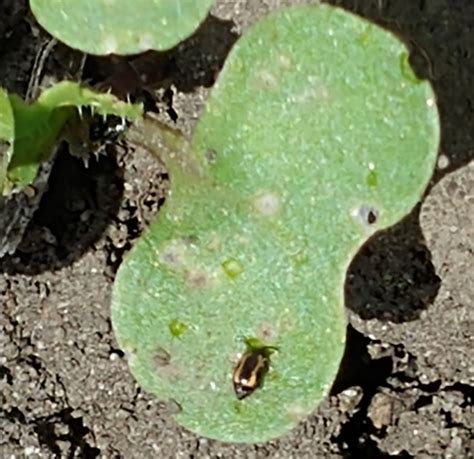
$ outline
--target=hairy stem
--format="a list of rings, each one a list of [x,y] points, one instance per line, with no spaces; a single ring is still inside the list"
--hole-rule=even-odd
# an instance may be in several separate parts
[[[204,168],[197,158],[192,155],[191,145],[189,141],[181,132],[170,127],[159,120],[146,114],[142,119],[135,121],[129,129],[126,137],[129,142],[144,148],[164,162],[170,174],[175,177],[185,177],[188,179],[203,179],[206,175]]]

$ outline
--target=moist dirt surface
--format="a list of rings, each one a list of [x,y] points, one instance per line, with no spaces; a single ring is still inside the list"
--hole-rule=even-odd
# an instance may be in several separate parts
[[[110,319],[110,297],[114,276],[122,258],[157,213],[168,188],[168,176],[162,166],[146,152],[117,147],[89,160],[89,167],[63,149],[59,151],[41,201],[16,251],[0,261],[0,458],[384,458],[473,458],[474,394],[473,346],[474,250],[474,3],[466,0],[345,0],[332,2],[393,31],[407,43],[416,72],[433,83],[441,116],[442,140],[438,167],[423,201],[402,222],[372,238],[354,259],[347,276],[346,302],[349,318],[346,352],[330,397],[309,417],[284,438],[260,445],[231,445],[200,438],[175,424],[171,408],[138,388],[128,370],[126,359],[114,340]],[[134,61],[154,87],[153,91],[132,80],[125,89],[145,97],[153,93],[160,116],[189,134],[230,48],[246,28],[273,9],[304,2],[286,0],[217,1],[209,17],[195,34],[174,50]],[[11,91],[26,95],[36,56],[49,40],[28,12],[27,1],[3,0],[0,5],[0,83]],[[35,75],[43,84],[58,78],[76,78],[83,56],[57,44]],[[88,58],[81,74],[85,81],[108,80],[118,94],[128,66],[110,59]],[[1,215],[2,227],[9,216]]]

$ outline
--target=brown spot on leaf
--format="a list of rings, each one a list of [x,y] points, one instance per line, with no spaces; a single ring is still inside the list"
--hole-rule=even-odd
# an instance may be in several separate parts
[[[159,260],[160,262],[172,268],[176,269],[180,267],[184,264],[184,247],[182,242],[176,240],[171,242],[160,250]]]
[[[186,283],[189,287],[194,288],[203,288],[207,287],[210,283],[210,280],[208,276],[205,272],[201,271],[191,271],[187,273],[186,278]]]
[[[164,366],[156,366],[157,373],[160,377],[165,378],[169,380],[176,381],[181,380],[184,376],[184,371],[178,366],[170,362],[170,363]]]
[[[217,158],[217,153],[215,149],[209,148],[210,149],[207,149],[205,154],[206,160],[210,163],[214,163]]]
[[[257,88],[266,89],[274,89],[278,87],[279,81],[278,77],[270,71],[266,69],[261,69],[256,72],[255,76],[256,86]]]
[[[168,249],[170,250],[163,251],[160,257],[160,259],[163,263],[176,266],[180,264],[180,259],[179,255],[176,250]]]
[[[274,341],[277,333],[274,327],[268,322],[263,322],[259,327],[257,332],[257,336],[259,340],[266,343]]]
[[[154,364],[158,367],[161,367],[169,365],[171,361],[171,356],[168,351],[161,347],[158,347],[155,352],[153,356],[153,360]]]
[[[167,350],[160,346],[158,346],[152,356],[152,363],[154,366],[158,375],[161,377],[173,380],[177,380],[182,378],[184,373],[183,369],[174,363],[172,361],[172,356]]]

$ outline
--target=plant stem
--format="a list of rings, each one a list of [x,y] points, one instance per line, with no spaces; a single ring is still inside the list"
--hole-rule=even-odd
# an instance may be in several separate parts
[[[132,124],[127,132],[126,138],[131,143],[144,148],[164,162],[170,174],[174,176],[198,179],[205,177],[205,172],[202,165],[197,158],[192,155],[191,145],[188,139],[179,131],[172,128],[155,118],[145,115],[142,119],[138,120]]]

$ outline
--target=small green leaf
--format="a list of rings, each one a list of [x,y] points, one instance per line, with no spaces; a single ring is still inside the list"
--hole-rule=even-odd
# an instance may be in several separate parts
[[[52,35],[69,46],[87,53],[100,55],[113,54],[135,54],[152,49],[159,50],[166,50],[173,47],[193,33],[205,18],[212,4],[212,0],[96,0],[79,1],[73,0],[30,0],[31,9],[39,23]]]
[[[142,107],[138,104],[132,104],[118,100],[115,96],[80,87],[77,83],[64,81],[49,88],[42,93],[36,102],[30,105],[14,94],[9,96],[15,123],[15,131],[13,149],[8,168],[8,179],[12,186],[22,187],[31,183],[36,176],[40,163],[49,157],[53,146],[59,139],[64,126],[72,117],[77,116],[82,107],[89,107],[96,113],[102,115],[115,115],[134,120],[142,114]]]
[[[37,174],[38,168],[41,163],[49,158],[53,146],[58,139],[62,128],[68,119],[74,115],[74,108],[66,107],[55,110],[50,107],[37,103],[30,105],[26,103],[19,97],[13,94],[10,98],[15,120],[15,136],[13,153],[8,170],[8,179],[12,186],[21,188],[33,182]]]
[[[235,44],[216,83],[194,135],[191,152],[183,151],[169,159],[172,192],[156,221],[127,256],[116,277],[112,305],[112,320],[118,342],[130,355],[130,368],[142,387],[163,399],[173,399],[183,408],[175,417],[180,424],[201,435],[229,442],[261,442],[283,435],[312,412],[328,393],[338,371],[345,340],[344,286],[346,270],[355,254],[373,233],[394,224],[410,211],[422,195],[433,172],[439,141],[439,121],[433,91],[428,83],[412,79],[400,65],[400,56],[407,52],[403,44],[390,33],[340,9],[322,5],[282,9],[258,23]],[[247,346],[241,337],[250,337],[278,350],[269,356],[270,364],[263,386],[242,401],[237,401],[232,385],[232,371]],[[180,340],[173,340],[167,326],[177,315],[190,326]],[[152,356],[160,347],[168,350],[173,371],[158,368]]]

